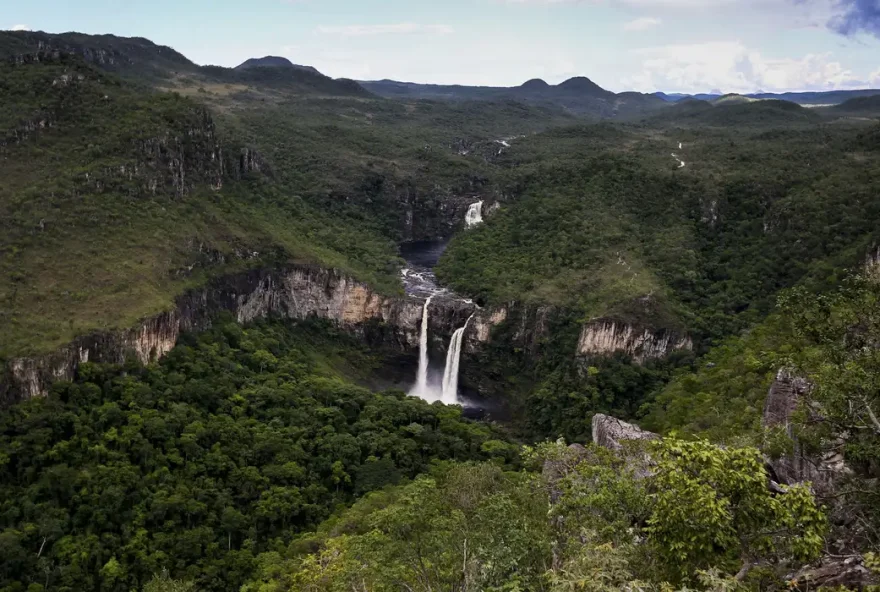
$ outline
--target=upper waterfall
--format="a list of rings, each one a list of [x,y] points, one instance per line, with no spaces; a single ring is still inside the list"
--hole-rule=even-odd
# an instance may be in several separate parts
[[[483,200],[470,205],[466,215],[465,221],[468,228],[475,226],[483,222],[482,213],[482,208]]]

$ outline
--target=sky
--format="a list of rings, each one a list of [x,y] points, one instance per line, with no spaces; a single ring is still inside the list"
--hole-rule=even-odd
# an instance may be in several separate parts
[[[247,0],[42,0],[38,2],[0,1],[0,28],[139,36],[176,49],[197,63],[233,66],[251,57],[281,55],[296,63],[313,66],[329,76],[367,80],[390,79],[423,83],[514,86],[536,77],[555,84],[574,76],[585,76],[612,91],[733,92],[816,90],[880,87],[880,0]]]

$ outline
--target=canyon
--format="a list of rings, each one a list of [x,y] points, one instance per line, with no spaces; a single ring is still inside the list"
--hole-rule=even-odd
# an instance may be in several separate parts
[[[457,383],[459,357],[475,357],[493,338],[493,329],[505,323],[514,323],[513,344],[535,354],[539,340],[546,336],[551,308],[511,305],[479,308],[469,300],[443,294],[432,299],[429,315],[425,314],[425,300],[418,296],[383,294],[339,271],[312,265],[291,265],[272,269],[252,270],[212,280],[204,287],[191,290],[177,298],[172,309],[145,318],[134,327],[112,331],[92,332],[49,354],[8,359],[0,375],[0,406],[6,406],[23,399],[47,395],[54,381],[72,381],[79,365],[86,362],[121,364],[131,358],[144,365],[156,361],[170,351],[184,332],[206,330],[218,315],[229,312],[241,324],[267,318],[303,320],[313,317],[331,321],[375,347],[388,347],[400,352],[414,353],[421,347],[447,355],[450,344],[455,350],[455,359],[449,358],[445,381],[451,385],[453,368]],[[576,356],[628,354],[637,362],[664,356],[675,350],[693,348],[687,337],[661,331],[657,332],[614,321],[596,321],[585,324],[582,331]],[[422,334],[423,318],[428,322]]]

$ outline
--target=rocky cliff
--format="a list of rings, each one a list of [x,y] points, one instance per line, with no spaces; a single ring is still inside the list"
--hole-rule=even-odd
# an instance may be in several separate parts
[[[417,299],[385,296],[339,272],[312,266],[292,266],[273,270],[252,271],[216,280],[207,286],[187,293],[179,298],[171,310],[146,319],[131,329],[84,336],[58,351],[44,356],[8,360],[0,381],[0,405],[7,405],[27,397],[44,396],[54,381],[73,379],[78,365],[84,362],[120,363],[132,357],[145,364],[157,359],[171,350],[182,332],[207,328],[218,313],[229,312],[242,324],[264,317],[292,319],[321,318],[331,320],[363,337],[368,343],[389,346],[408,351],[417,349],[423,302]],[[442,301],[433,306],[429,332],[436,338],[446,341],[454,329],[463,325],[474,307],[458,301]]]
[[[578,356],[600,356],[621,353],[631,356],[636,363],[643,363],[648,360],[664,357],[677,350],[693,350],[693,341],[687,336],[663,329],[655,330],[608,319],[598,319],[586,324],[582,329],[578,345]]]
[[[623,447],[623,443],[627,441],[656,440],[661,436],[654,433],[643,430],[637,426],[613,417],[602,414],[595,414],[591,421],[593,443],[611,450],[620,451]]]
[[[775,474],[776,480],[784,484],[791,484],[801,482],[810,482],[819,495],[827,494],[834,490],[836,481],[847,472],[843,455],[844,441],[829,442],[823,451],[808,451],[798,437],[793,419],[794,414],[802,404],[811,387],[808,381],[783,368],[779,370],[765,401],[762,422],[763,427],[769,429],[782,429],[791,440],[792,446],[789,452],[770,461],[770,465]],[[818,413],[813,408],[810,413]]]
[[[506,305],[492,308],[480,309],[468,329],[467,337],[471,340],[465,350],[473,354],[483,345],[492,342],[497,336],[493,334],[493,330],[505,323],[507,330],[504,335],[509,339],[510,345],[522,350],[529,355],[537,355],[542,340],[548,335],[550,322],[555,311],[553,307],[545,306],[535,307],[518,305],[516,302]]]
[[[218,191],[226,182],[239,180],[252,173],[272,176],[271,168],[261,154],[251,148],[231,145],[219,137],[214,119],[205,107],[183,100],[166,100],[161,121],[152,121],[146,115],[140,123],[137,137],[118,136],[113,128],[112,120],[123,101],[135,113],[149,108],[137,102],[138,92],[125,94],[112,79],[82,63],[79,55],[56,49],[43,49],[35,53],[16,55],[9,59],[14,68],[33,69],[34,75],[27,90],[29,101],[40,107],[25,115],[15,127],[0,131],[0,156],[11,154],[17,145],[43,135],[60,137],[78,132],[84,119],[102,122],[88,133],[99,133],[101,141],[90,147],[91,161],[74,179],[77,193],[116,191],[133,196],[168,194],[183,197],[199,186],[208,186]],[[109,160],[113,166],[101,165]]]

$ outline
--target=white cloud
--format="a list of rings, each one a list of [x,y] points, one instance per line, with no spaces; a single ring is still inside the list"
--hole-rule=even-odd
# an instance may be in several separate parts
[[[641,17],[625,23],[623,24],[622,29],[627,32],[644,31],[658,26],[662,23],[661,19],[653,17]]]
[[[410,23],[397,23],[399,24],[369,25],[327,26],[321,26],[317,27],[316,31],[321,34],[325,34],[340,35],[344,37],[352,37],[397,34],[413,34],[446,35],[455,32],[450,26],[433,24],[429,25]]]
[[[767,91],[824,90],[863,87],[866,82],[834,60],[830,53],[808,54],[800,58],[767,58],[738,41],[671,45],[633,50],[643,60],[641,73],[625,79],[624,83],[638,90],[647,91],[661,90],[691,92],[705,92],[711,89],[721,89],[725,92],[753,92],[759,89]]]
[[[12,32],[13,31],[30,31],[31,29],[28,25],[20,24],[16,24],[11,27]]]

